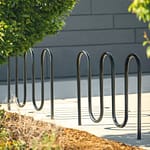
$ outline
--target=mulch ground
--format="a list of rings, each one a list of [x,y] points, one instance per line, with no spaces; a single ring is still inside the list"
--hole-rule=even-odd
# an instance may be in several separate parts
[[[58,127],[53,124],[47,123],[48,122],[39,121],[35,120],[31,117],[20,115],[16,113],[5,112],[3,119],[0,119],[0,127],[4,127],[9,131],[11,132],[11,138],[16,140],[18,139],[24,141],[26,144],[26,149],[31,149],[32,146],[33,148],[33,141],[37,141],[34,143],[39,144],[37,149],[41,150],[41,149],[45,150],[42,148],[41,143],[40,141],[43,135],[44,134],[48,133],[49,135],[54,134],[55,134],[55,140],[52,145],[51,149],[54,150],[57,144],[61,150],[141,150],[143,149],[137,147],[126,145],[126,144],[115,141],[107,140],[109,139],[100,138],[87,132],[74,129]]]

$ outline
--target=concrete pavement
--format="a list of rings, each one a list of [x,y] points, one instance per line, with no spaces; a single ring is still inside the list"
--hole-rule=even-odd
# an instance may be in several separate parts
[[[137,98],[136,94],[130,94],[129,97],[129,119],[127,124],[126,127],[122,128],[115,127],[115,126],[112,119],[111,112],[111,97],[109,96],[105,96],[104,99],[104,106],[105,108],[104,113],[104,117],[100,123],[93,123],[90,119],[88,112],[88,108],[87,97],[83,97],[81,105],[82,105],[82,126],[78,126],[77,100],[76,98],[62,99],[57,99],[56,98],[54,108],[55,106],[55,119],[53,120],[50,119],[50,102],[49,100],[45,101],[44,108],[40,111],[35,111],[32,102],[27,102],[26,106],[23,108],[18,108],[16,104],[17,103],[12,103],[11,106],[11,111],[16,112],[27,115],[32,116],[36,119],[38,119],[50,122],[55,123],[60,126],[79,129],[80,130],[84,130],[89,132],[98,136],[123,142],[130,145],[136,145],[144,148],[150,150],[150,93],[143,93],[142,96],[142,139],[137,141],[137,101],[136,97]],[[124,109],[124,96],[122,95],[117,95],[116,98],[116,108],[118,121],[121,123],[123,121]],[[93,111],[95,115],[95,117],[98,117],[99,113],[99,97],[94,97],[92,98],[93,104]],[[2,106],[6,109],[7,109],[7,105],[6,104],[2,104]],[[38,100],[37,104],[41,103]]]

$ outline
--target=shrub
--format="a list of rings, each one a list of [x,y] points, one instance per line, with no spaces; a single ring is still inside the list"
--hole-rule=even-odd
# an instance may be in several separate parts
[[[65,23],[65,19],[76,4],[77,0],[6,0],[1,0],[0,3],[0,63],[2,63],[7,60],[8,57],[11,56],[17,55],[21,55],[25,52],[37,42],[43,40],[41,39],[47,35],[51,35],[55,34],[59,31],[61,30]]]
[[[148,23],[148,28],[150,31],[150,0],[133,0],[133,1],[130,5],[128,9],[129,11],[130,12],[135,13],[139,20],[145,22],[143,23]],[[147,55],[149,59],[150,57],[150,40],[146,32],[144,32],[144,36],[145,40],[143,43],[143,46],[148,45],[147,49],[146,52],[147,50]]]

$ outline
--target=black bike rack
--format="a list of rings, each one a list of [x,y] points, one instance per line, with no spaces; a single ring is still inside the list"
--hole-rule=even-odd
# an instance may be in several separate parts
[[[15,66],[15,96],[17,99],[17,103],[19,107],[24,107],[26,103],[27,87],[27,69],[26,65],[27,63],[27,59],[26,59],[28,54],[30,54],[32,63],[32,101],[34,106],[37,111],[39,111],[43,108],[44,104],[44,69],[44,65],[46,52],[48,54],[50,62],[50,84],[51,102],[51,119],[54,119],[54,83],[53,66],[53,55],[51,50],[49,49],[43,49],[41,55],[41,103],[39,107],[37,106],[35,98],[35,60],[34,53],[32,49],[30,49],[29,52],[24,54],[23,72],[24,90],[24,98],[22,104],[20,102],[18,96],[18,57],[16,57]],[[10,104],[11,94],[10,90],[11,84],[11,73],[10,60],[8,57],[7,74],[8,92],[8,107],[9,111],[11,108]]]
[[[138,85],[137,90],[138,99],[137,114],[137,139],[141,139],[141,63],[139,57],[134,54],[130,54],[126,59],[125,64],[125,71],[124,75],[125,83],[125,92],[124,119],[123,123],[120,124],[117,120],[116,114],[115,97],[115,65],[113,57],[111,53],[109,52],[104,52],[100,58],[99,66],[99,70],[100,92],[100,113],[98,119],[95,118],[92,111],[92,105],[91,86],[91,67],[90,56],[87,51],[82,51],[78,54],[77,59],[77,88],[78,108],[78,125],[81,125],[81,82],[80,67],[81,61],[84,55],[87,63],[87,67],[88,93],[88,107],[89,115],[92,121],[96,123],[98,123],[102,120],[104,112],[104,106],[103,97],[104,97],[103,93],[103,89],[104,71],[104,66],[105,58],[108,57],[110,61],[111,67],[111,84],[112,104],[112,118],[114,122],[114,123],[117,127],[122,128],[127,124],[128,118],[128,80],[130,61],[133,59],[135,59],[137,64],[137,81]]]
[[[94,113],[93,115],[92,105],[91,80],[92,76],[91,67],[91,62],[90,55],[85,51],[80,51],[77,57],[77,96],[78,102],[77,100],[78,114],[78,125],[81,125],[81,115],[82,112],[81,107],[81,79],[80,70],[81,62],[85,57],[86,61],[87,72],[88,84],[88,107],[89,115],[92,121],[96,123],[98,123],[103,119],[104,111],[104,87],[103,83],[104,77],[104,66],[105,60],[108,56],[110,62],[111,68],[111,85],[112,107],[112,118],[114,123],[117,127],[121,128],[125,127],[128,121],[128,80],[130,63],[133,58],[136,62],[137,66],[137,85],[138,83],[137,90],[137,124],[137,139],[141,139],[141,73],[141,64],[140,60],[138,56],[132,53],[133,54],[128,55],[125,61],[124,80],[125,84],[124,91],[125,89],[124,117],[123,123],[119,123],[117,119],[116,113],[115,94],[115,63],[112,54],[109,52],[105,52],[101,55],[99,63],[99,72],[100,102],[100,112],[98,118],[95,118]],[[37,106],[36,102],[35,93],[35,60],[34,51],[30,48],[29,53],[25,53],[23,59],[23,77],[24,97],[22,103],[20,101],[18,95],[18,57],[15,58],[15,96],[17,99],[17,103],[19,107],[24,107],[26,103],[27,95],[27,55],[30,55],[31,59],[32,75],[32,100],[34,107],[37,111],[39,111],[43,108],[45,99],[44,90],[44,81],[45,77],[44,72],[45,57],[47,53],[50,63],[50,89],[51,97],[50,102],[51,108],[50,106],[51,112],[51,119],[54,119],[54,71],[53,54],[51,50],[49,49],[43,49],[41,55],[41,101],[40,106]],[[11,95],[11,75],[10,58],[8,58],[7,72],[8,94],[8,108],[10,111],[11,107],[11,101],[10,103]]]

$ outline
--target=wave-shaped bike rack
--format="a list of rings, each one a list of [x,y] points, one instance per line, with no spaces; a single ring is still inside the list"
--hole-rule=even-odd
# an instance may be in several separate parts
[[[127,124],[128,120],[128,80],[130,61],[134,58],[137,64],[137,85],[138,83],[137,92],[137,96],[138,94],[137,101],[138,101],[137,105],[137,139],[141,139],[141,63],[139,57],[133,53],[127,56],[125,63],[125,71],[124,75],[125,83],[125,94],[124,113],[124,119],[122,123],[120,124],[117,120],[116,114],[115,97],[115,63],[112,55],[110,52],[106,52],[101,55],[99,63],[99,67],[100,93],[100,113],[98,118],[96,119],[93,113],[92,109],[92,105],[91,86],[91,68],[90,55],[85,51],[80,51],[77,57],[77,88],[78,108],[78,125],[81,125],[81,84],[80,86],[81,82],[80,68],[81,60],[85,57],[87,64],[86,68],[87,66],[88,94],[88,107],[89,115],[92,121],[96,123],[98,123],[102,120],[104,112],[104,104],[103,99],[104,97],[103,92],[103,88],[104,70],[104,66],[105,58],[108,57],[110,61],[111,67],[111,84],[112,104],[112,118],[114,123],[117,127],[122,128]]]
[[[50,62],[50,86],[51,100],[50,98],[51,104],[51,119],[54,119],[54,83],[53,62],[53,55],[51,50],[47,48],[45,49],[43,49],[41,55],[41,102],[40,106],[37,106],[35,98],[35,58],[34,53],[32,49],[29,50],[29,53],[25,53],[23,59],[24,59],[23,68],[23,78],[24,92],[24,96],[22,104],[21,104],[19,99],[18,96],[18,57],[16,57],[15,62],[15,96],[17,100],[17,103],[19,107],[24,107],[26,103],[27,99],[26,100],[27,94],[27,59],[27,55],[30,54],[32,63],[32,100],[34,107],[37,111],[39,111],[43,108],[44,104],[44,65],[46,52],[48,54]],[[11,108],[11,101],[10,103],[11,95],[11,71],[10,62],[10,58],[8,58],[7,73],[8,92],[8,100],[7,102],[9,111]]]

